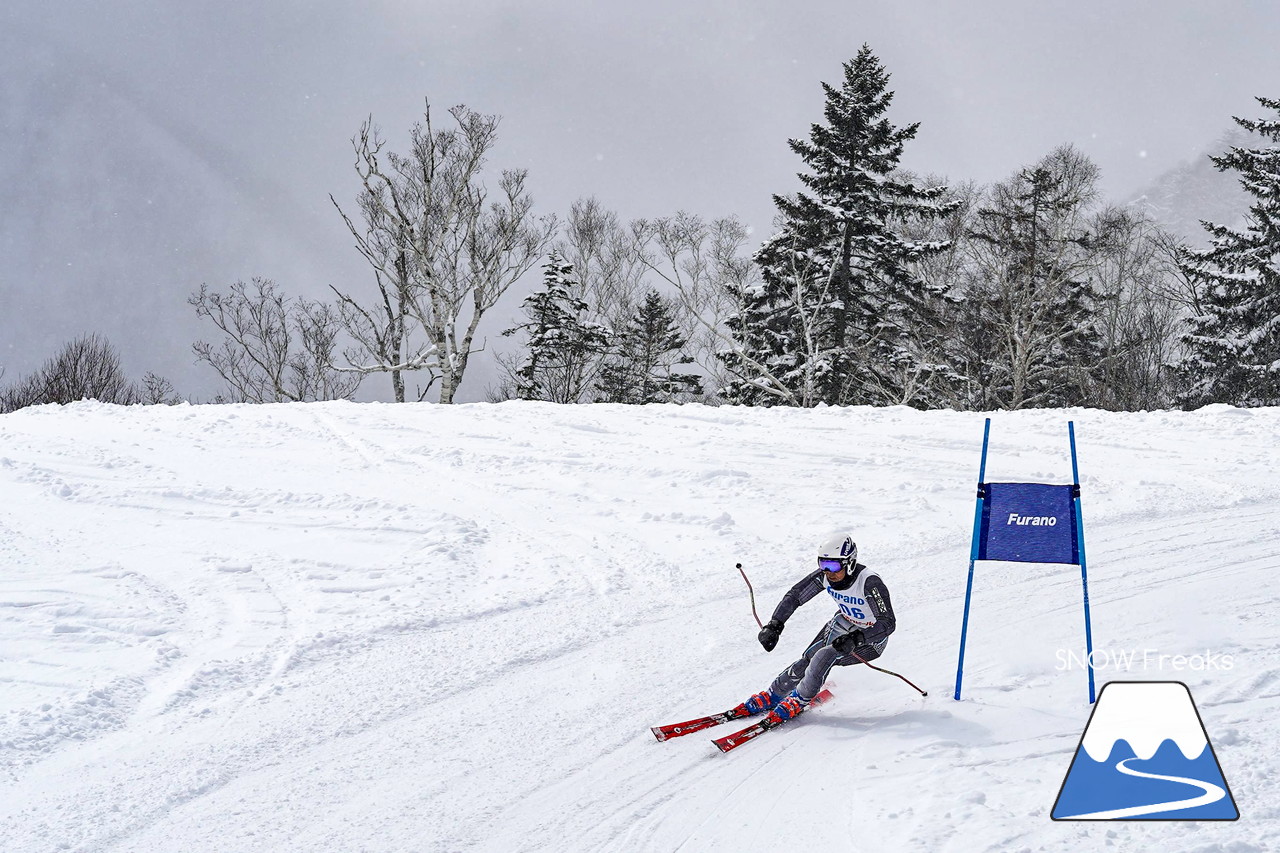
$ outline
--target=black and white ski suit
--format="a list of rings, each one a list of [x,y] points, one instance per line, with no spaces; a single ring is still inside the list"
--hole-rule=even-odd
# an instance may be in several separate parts
[[[821,689],[832,667],[861,663],[854,654],[868,662],[881,655],[896,624],[888,589],[881,578],[862,564],[857,564],[844,580],[833,585],[824,570],[819,569],[806,576],[785,594],[773,612],[772,619],[783,625],[797,608],[822,593],[828,593],[840,609],[817,634],[799,659],[776,677],[770,688],[775,696],[784,697],[794,689],[802,699],[811,700]],[[865,641],[844,655],[831,645],[834,640],[854,630],[863,631]]]

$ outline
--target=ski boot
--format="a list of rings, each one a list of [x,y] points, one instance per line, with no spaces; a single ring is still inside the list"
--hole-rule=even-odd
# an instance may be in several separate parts
[[[810,701],[800,696],[794,689],[790,694],[777,703],[768,714],[763,722],[766,726],[771,727],[779,725],[784,722],[793,719],[805,710]]]
[[[745,702],[733,709],[734,716],[754,716],[769,711],[779,702],[778,697],[769,690],[765,690],[752,696]]]

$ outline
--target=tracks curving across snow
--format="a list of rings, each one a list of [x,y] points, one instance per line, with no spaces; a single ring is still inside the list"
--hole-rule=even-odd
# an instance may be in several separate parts
[[[804,844],[859,849],[867,826],[884,849],[1072,849],[1103,845],[1110,830],[1120,848],[1183,847],[1205,840],[1179,824],[1055,826],[1047,815],[1087,716],[1083,671],[1063,666],[1057,653],[1083,644],[1076,568],[984,564],[976,581],[964,703],[946,699],[954,671],[982,415],[897,409],[754,410],[698,407],[331,405],[41,408],[0,417],[0,791],[0,850],[233,851],[742,851],[794,841],[797,816],[821,802],[829,821],[805,827]],[[1194,691],[1245,818],[1215,831],[1223,849],[1280,845],[1280,820],[1251,805],[1280,799],[1272,750],[1280,652],[1272,626],[1280,524],[1280,411],[1190,413],[1026,412],[999,414],[990,479],[1064,481],[1066,418],[1077,421],[1097,649],[1155,651],[1157,661],[1209,651],[1234,655],[1234,668],[1179,672]],[[811,547],[835,527],[847,527],[890,586],[900,622],[883,661],[931,691],[924,700],[895,679],[856,668],[839,671],[836,702],[725,757],[699,734],[659,745],[647,727],[729,707],[767,684],[831,614],[819,601],[794,614],[774,655],[762,653],[736,561],[747,567],[763,612],[811,565]],[[1171,678],[1171,671],[1110,669],[1101,678]]]

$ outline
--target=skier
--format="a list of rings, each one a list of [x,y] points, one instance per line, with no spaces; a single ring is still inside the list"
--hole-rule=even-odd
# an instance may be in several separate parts
[[[759,631],[758,640],[768,653],[775,648],[786,621],[797,608],[825,590],[839,607],[835,615],[817,634],[799,658],[776,677],[768,689],[752,696],[735,710],[738,714],[753,715],[768,712],[765,723],[772,726],[798,716],[821,689],[832,667],[871,661],[880,656],[896,626],[888,589],[879,576],[857,561],[857,548],[851,536],[839,533],[823,544],[817,555],[818,568],[794,585],[779,602],[770,621]]]

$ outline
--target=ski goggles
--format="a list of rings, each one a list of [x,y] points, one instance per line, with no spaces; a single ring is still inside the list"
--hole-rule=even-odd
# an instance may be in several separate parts
[[[829,573],[838,573],[848,567],[844,559],[836,558],[818,558],[818,562],[821,569]]]

